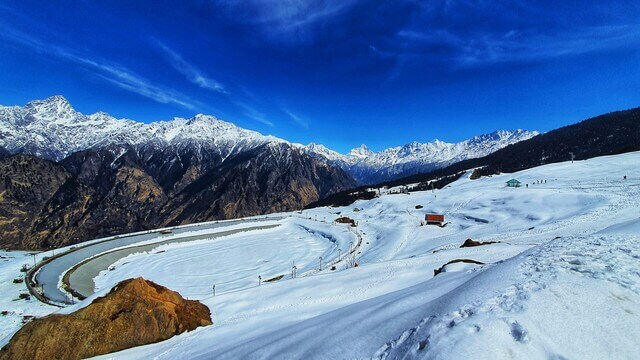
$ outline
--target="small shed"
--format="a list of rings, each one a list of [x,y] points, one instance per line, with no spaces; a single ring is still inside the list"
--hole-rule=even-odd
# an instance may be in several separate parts
[[[509,187],[521,187],[521,182],[514,178],[506,182],[508,188]]]
[[[425,214],[425,220],[428,226],[429,225],[437,225],[442,226],[444,222],[444,215],[436,214]]]

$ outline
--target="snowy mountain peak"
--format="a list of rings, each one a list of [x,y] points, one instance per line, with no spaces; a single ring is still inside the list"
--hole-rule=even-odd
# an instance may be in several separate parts
[[[60,95],[56,95],[40,100],[34,100],[29,102],[26,106],[27,108],[45,106],[51,106],[60,107],[71,108],[71,104],[69,102],[64,96]]]
[[[361,183],[372,183],[428,171],[470,158],[485,156],[508,145],[533,137],[539,133],[522,130],[502,130],[482,135],[457,143],[448,143],[437,139],[428,143],[413,142],[374,153],[365,144],[351,150],[346,156],[318,144],[301,145],[288,143],[284,140],[242,128],[209,115],[198,114],[189,119],[177,118],[167,121],[144,123],[123,119],[117,119],[104,112],[97,112],[88,116],[74,110],[70,103],[63,96],[53,96],[47,99],[31,101],[25,106],[0,106],[0,146],[12,153],[20,152],[36,155],[48,159],[59,160],[74,152],[95,148],[114,146],[152,146],[156,148],[174,147],[180,149],[195,149],[197,154],[207,150],[220,154],[222,158],[269,143],[276,145],[285,143],[300,149],[310,155],[339,166]]]
[[[214,123],[221,122],[219,119],[213,116],[202,114],[197,114],[188,120],[187,124],[189,125],[194,124],[199,122],[202,123]]]
[[[28,103],[25,108],[29,114],[42,120],[57,121],[63,120],[70,121],[77,117],[75,111],[67,99],[60,95],[56,95],[43,100],[35,100]]]
[[[362,144],[361,146],[350,150],[349,155],[358,158],[366,158],[370,156],[375,153],[373,151],[369,150],[365,144]]]
[[[491,133],[479,135],[472,138],[467,141],[477,143],[479,142],[494,141],[509,141],[512,139],[529,138],[535,136],[540,133],[536,131],[529,131],[521,129],[515,130],[498,130]]]

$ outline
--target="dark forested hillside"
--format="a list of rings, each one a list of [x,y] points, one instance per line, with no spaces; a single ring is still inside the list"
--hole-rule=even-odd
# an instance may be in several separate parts
[[[513,172],[545,164],[571,160],[571,152],[576,160],[640,150],[640,108],[614,112],[588,119],[578,123],[560,128],[508,146],[482,158],[466,160],[432,172],[415,175],[396,180],[375,185],[372,187],[395,186],[410,184],[431,182],[437,179],[449,178],[468,169],[479,168],[478,175],[484,176],[501,172]],[[319,202],[310,204],[309,207],[328,205],[343,205],[348,200],[354,201],[359,198],[357,192],[366,197],[365,187],[361,187],[334,194]]]

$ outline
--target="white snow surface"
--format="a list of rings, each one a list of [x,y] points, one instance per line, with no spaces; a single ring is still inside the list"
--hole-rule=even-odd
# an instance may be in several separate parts
[[[278,228],[234,235],[224,238],[169,245],[121,259],[113,271],[103,272],[96,280],[100,289],[93,297],[60,312],[68,312],[86,305],[121,279],[143,275],[192,299],[199,299],[210,308],[214,324],[161,342],[98,357],[106,359],[297,359],[306,358],[335,359],[502,359],[569,359],[636,358],[640,351],[640,218],[640,152],[553,164],[513,173],[472,180],[465,176],[441,190],[382,196],[369,201],[359,201],[347,207],[313,209],[291,214]],[[359,267],[348,267],[343,259],[332,271],[326,264],[321,272],[315,269],[319,256],[334,262],[341,248],[343,257],[356,235],[345,225],[331,222],[340,215],[354,218],[363,243],[355,252]],[[426,212],[444,213],[447,227],[419,226]],[[434,270],[455,259],[471,259],[485,264],[454,263],[445,267],[445,271],[434,277]],[[460,249],[460,245],[468,238],[495,244]],[[282,280],[257,286],[257,275],[265,277],[285,274]],[[515,177],[528,187],[506,188],[505,181]],[[290,278],[291,260],[302,269],[298,278]],[[213,282],[221,287],[215,297],[208,293]]]
[[[189,298],[206,298],[212,296],[212,285],[215,284],[217,295],[251,287],[257,284],[258,274],[264,281],[283,274],[289,277],[291,265],[295,261],[299,276],[320,268],[319,256],[323,256],[323,267],[337,256],[338,247],[347,253],[350,241],[357,241],[356,235],[344,227],[336,229],[327,224],[301,219],[290,218],[283,221],[283,225],[269,230],[253,231],[218,238],[214,240],[199,240],[191,242],[163,245],[156,248],[151,252],[134,254],[124,258],[112,265],[112,270],[103,271],[95,280],[97,290],[104,289],[108,290],[120,281],[130,278],[132,272],[147,279],[163,284]]]
[[[24,283],[13,283],[14,279],[24,279],[25,273],[20,271],[23,265],[33,265],[33,257],[30,252],[18,251],[4,251],[0,250],[0,292],[3,296],[0,296],[0,328],[0,347],[7,343],[11,337],[29,317],[35,316],[37,317],[44,316],[57,310],[57,307],[44,304],[32,297],[28,300],[19,299],[20,294],[29,294]],[[40,261],[45,254],[41,253],[36,256],[36,261]]]

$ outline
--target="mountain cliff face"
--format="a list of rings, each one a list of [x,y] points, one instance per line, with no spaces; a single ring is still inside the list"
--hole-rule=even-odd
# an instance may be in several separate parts
[[[323,157],[338,165],[350,174],[361,184],[372,184],[404,177],[415,174],[428,172],[461,161],[469,159],[483,157],[507,146],[533,137],[539,134],[535,131],[517,130],[513,131],[499,131],[474,137],[458,143],[448,143],[438,140],[428,143],[413,142],[402,146],[394,147],[378,152],[373,152],[363,145],[350,151],[348,155],[343,155],[317,144],[311,144],[306,147],[307,151],[314,156]]]
[[[217,164],[203,162],[191,151],[156,153],[150,162],[148,150],[134,147],[116,147],[75,153],[58,163],[27,155],[17,155],[0,160],[0,169],[5,176],[0,185],[1,202],[0,211],[0,246],[27,249],[44,249],[63,246],[99,237],[166,226],[300,209],[306,205],[332,193],[353,187],[354,181],[339,168],[312,158],[290,145],[270,143],[231,157]]]
[[[0,160],[0,173],[2,177],[0,184],[0,246],[14,248],[20,248],[27,233],[26,229],[30,229],[37,220],[48,202],[56,193],[72,176],[61,165],[29,156],[18,155]]]

